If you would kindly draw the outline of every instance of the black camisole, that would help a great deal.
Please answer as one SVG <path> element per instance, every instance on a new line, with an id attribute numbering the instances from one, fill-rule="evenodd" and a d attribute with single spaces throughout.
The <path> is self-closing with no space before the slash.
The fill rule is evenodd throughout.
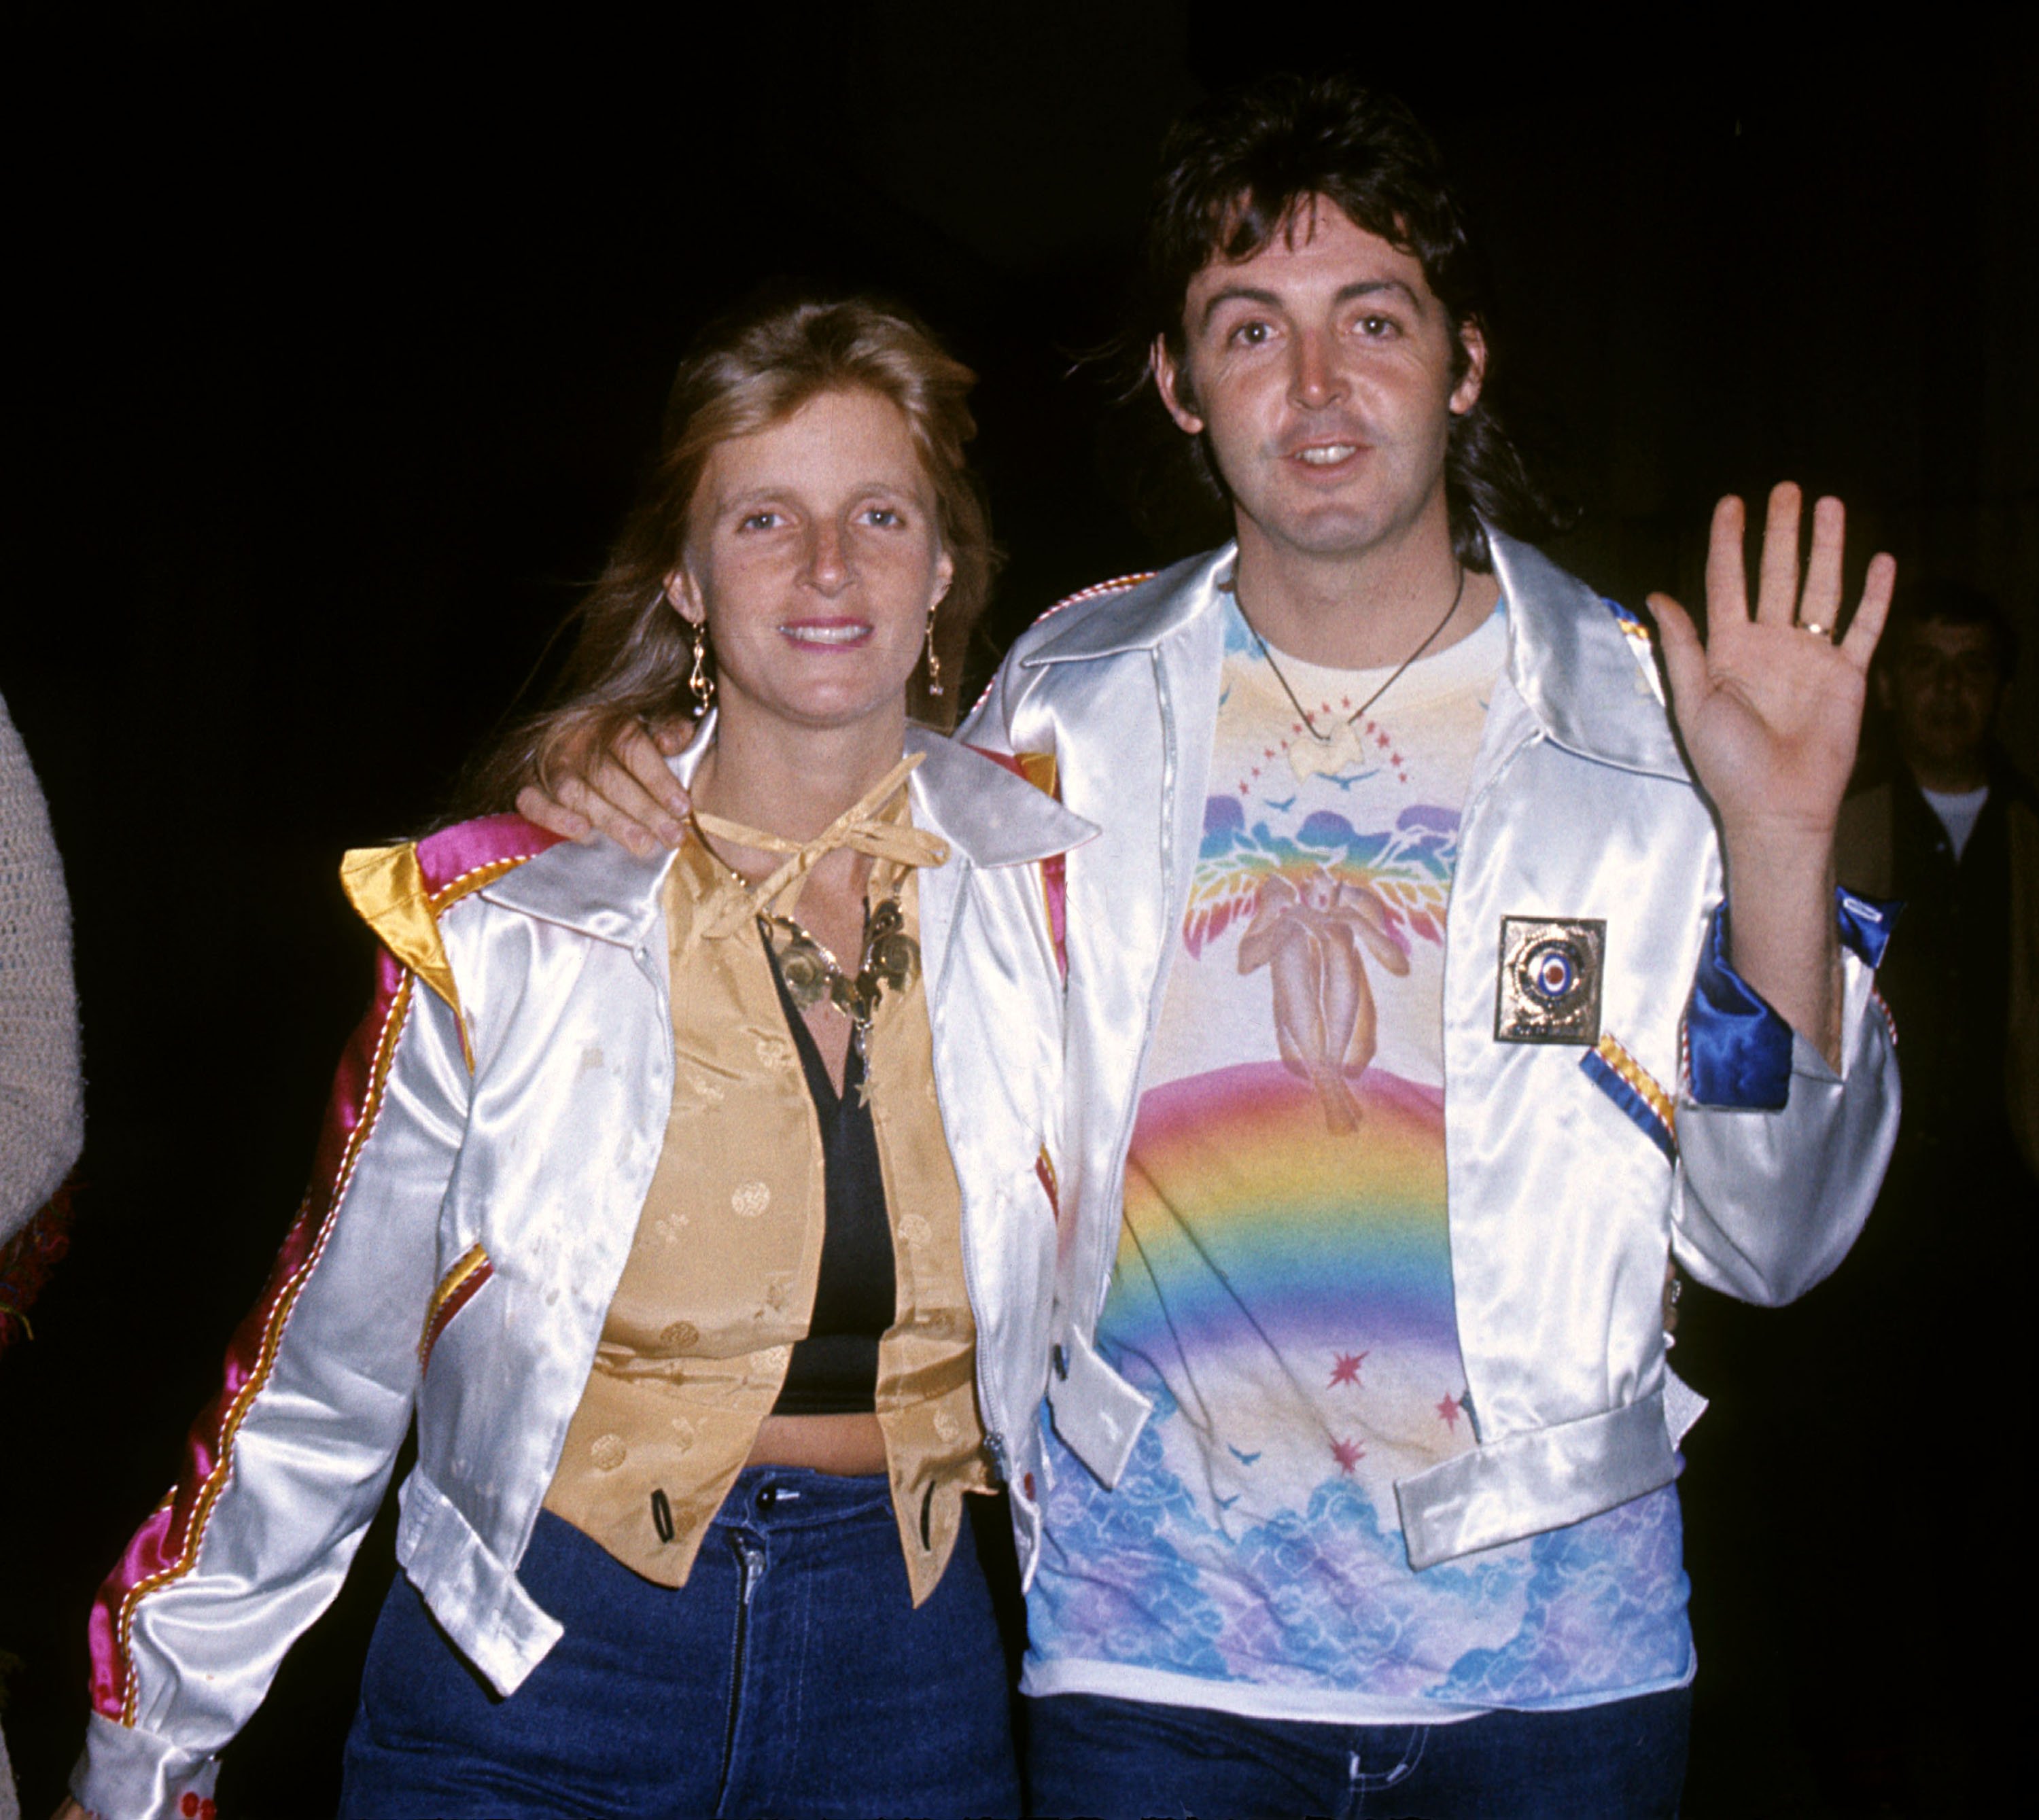
<path id="1" fill-rule="evenodd" d="M 879 1341 L 895 1318 L 896 1288 L 892 1239 L 871 1114 L 864 1097 L 864 1065 L 854 1041 L 848 1048 L 842 1094 L 837 1097 L 805 1019 L 790 999 L 774 955 L 772 968 L 780 1001 L 802 1063 L 819 1126 L 824 1159 L 825 1232 L 809 1334 L 794 1344 L 784 1384 L 772 1413 L 780 1415 L 869 1414 L 874 1411 Z"/>

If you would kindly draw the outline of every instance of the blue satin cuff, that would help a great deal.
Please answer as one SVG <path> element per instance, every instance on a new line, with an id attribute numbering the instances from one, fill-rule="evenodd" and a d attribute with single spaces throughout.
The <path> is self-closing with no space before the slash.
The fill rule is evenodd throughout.
<path id="1" fill-rule="evenodd" d="M 1727 905 L 1717 908 L 1702 952 L 1687 1016 L 1688 1077 L 1692 1098 L 1702 1105 L 1748 1109 L 1782 1110 L 1788 1101 L 1793 1035 L 1788 1024 L 1731 968 L 1726 957 L 1729 928 Z"/>
<path id="2" fill-rule="evenodd" d="M 1730 966 L 1726 957 L 1729 931 L 1726 905 L 1718 908 L 1699 962 L 1687 1018 L 1688 1077 L 1692 1098 L 1703 1106 L 1780 1111 L 1788 1101 L 1794 1038 L 1789 1026 Z M 1900 905 L 1877 903 L 1838 889 L 1836 894 L 1840 938 L 1844 946 L 1866 965 L 1874 968 L 1881 960 Z"/>

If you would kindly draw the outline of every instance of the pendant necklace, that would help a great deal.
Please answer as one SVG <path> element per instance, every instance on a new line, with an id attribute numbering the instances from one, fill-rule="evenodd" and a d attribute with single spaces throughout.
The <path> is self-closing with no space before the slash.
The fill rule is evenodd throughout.
<path id="1" fill-rule="evenodd" d="M 1423 640 L 1347 719 L 1344 725 L 1354 726 L 1432 645 L 1455 614 L 1462 601 L 1467 571 L 1462 564 L 1458 567 L 1457 586 L 1449 606 Z M 1337 731 L 1321 732 L 1274 659 L 1270 649 L 1249 619 L 1246 623 L 1261 653 L 1312 737 L 1319 744 L 1330 745 Z"/>
<path id="2" fill-rule="evenodd" d="M 919 966 L 917 943 L 905 931 L 903 916 L 896 893 L 867 912 L 867 926 L 859 972 L 849 976 L 833 954 L 793 917 L 776 912 L 759 916 L 758 925 L 776 959 L 789 999 L 803 1010 L 825 998 L 850 1020 L 859 1056 L 865 1057 L 871 1020 L 884 989 L 901 990 L 911 982 Z"/>

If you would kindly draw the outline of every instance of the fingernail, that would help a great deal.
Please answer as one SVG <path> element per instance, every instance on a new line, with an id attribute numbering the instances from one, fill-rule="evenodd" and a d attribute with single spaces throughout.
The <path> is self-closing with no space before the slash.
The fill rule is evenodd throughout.
<path id="1" fill-rule="evenodd" d="M 661 819 L 656 825 L 656 831 L 663 844 L 670 847 L 677 847 L 683 839 L 683 831 L 679 824 L 670 819 Z"/>

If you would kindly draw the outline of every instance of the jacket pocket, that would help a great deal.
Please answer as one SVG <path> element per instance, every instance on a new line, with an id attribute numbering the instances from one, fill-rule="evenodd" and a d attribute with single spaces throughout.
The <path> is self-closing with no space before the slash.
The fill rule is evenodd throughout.
<path id="1" fill-rule="evenodd" d="M 444 1329 L 492 1276 L 493 1266 L 480 1242 L 473 1245 L 442 1276 L 432 1294 L 418 1348 L 421 1374 L 428 1366 L 432 1351 Z"/>

